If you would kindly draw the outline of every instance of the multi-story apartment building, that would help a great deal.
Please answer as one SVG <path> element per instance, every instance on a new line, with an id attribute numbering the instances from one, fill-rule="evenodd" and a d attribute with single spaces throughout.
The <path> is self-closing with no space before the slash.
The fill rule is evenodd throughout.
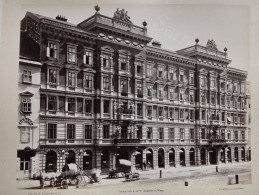
<path id="1" fill-rule="evenodd" d="M 78 163 L 84 170 L 96 168 L 102 171 L 115 168 L 118 159 L 129 159 L 132 163 L 132 168 L 141 168 L 144 161 L 149 162 L 153 169 L 183 166 L 205 165 L 223 163 L 232 163 L 246 160 L 247 143 L 246 118 L 246 95 L 245 91 L 247 72 L 229 67 L 230 61 L 227 57 L 227 48 L 222 52 L 218 50 L 214 41 L 209 40 L 206 46 L 199 45 L 198 38 L 195 45 L 175 52 L 163 49 L 158 41 L 151 42 L 152 38 L 147 36 L 147 23 L 143 21 L 143 27 L 136 26 L 132 23 L 124 10 L 117 10 L 112 18 L 99 14 L 100 7 L 96 6 L 96 14 L 77 25 L 69 23 L 66 18 L 59 16 L 55 19 L 28 12 L 21 22 L 20 62 L 19 71 L 19 122 L 18 126 L 20 137 L 17 156 L 17 168 L 18 178 L 31 177 L 36 171 L 51 172 L 60 172 L 65 163 Z"/>

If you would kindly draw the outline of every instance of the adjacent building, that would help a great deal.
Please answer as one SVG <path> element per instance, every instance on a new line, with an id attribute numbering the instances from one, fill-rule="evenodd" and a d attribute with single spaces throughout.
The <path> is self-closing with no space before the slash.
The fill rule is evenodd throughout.
<path id="1" fill-rule="evenodd" d="M 248 72 L 229 67 L 230 61 L 227 56 L 227 49 L 220 51 L 213 40 L 209 40 L 206 46 L 200 45 L 197 38 L 193 46 L 173 52 L 162 48 L 160 42 L 152 40 L 147 34 L 147 24 L 144 20 L 142 28 L 133 24 L 124 9 L 115 11 L 113 18 L 101 15 L 99 6 L 95 6 L 96 13 L 91 17 L 76 25 L 69 23 L 65 17 L 58 15 L 55 19 L 28 12 L 21 22 L 20 62 L 19 66 L 18 125 L 17 178 L 30 178 L 37 172 L 60 172 L 65 163 L 76 163 L 86 170 L 96 168 L 102 171 L 114 169 L 117 165 L 119 159 L 126 159 L 132 161 L 132 169 L 141 169 L 143 162 L 150 163 L 153 169 L 184 166 L 193 166 L 246 161 L 248 148 L 247 143 L 248 138 L 246 122 L 247 112 L 246 80 Z"/>

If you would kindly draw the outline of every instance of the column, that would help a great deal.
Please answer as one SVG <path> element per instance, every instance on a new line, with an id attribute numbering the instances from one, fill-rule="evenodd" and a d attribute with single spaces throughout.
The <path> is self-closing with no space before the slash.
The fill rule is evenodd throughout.
<path id="1" fill-rule="evenodd" d="M 220 161 L 220 149 L 216 149 L 216 164 L 218 165 Z"/>
<path id="2" fill-rule="evenodd" d="M 96 152 L 96 166 L 97 170 L 100 170 L 101 172 L 101 150 L 98 149 Z"/>
<path id="3" fill-rule="evenodd" d="M 234 148 L 231 147 L 231 163 L 235 162 L 235 161 L 234 158 L 235 160 L 234 155 Z"/>
<path id="4" fill-rule="evenodd" d="M 227 150 L 229 149 L 225 148 L 225 161 L 226 165 L 228 162 L 228 158 L 227 153 L 228 153 Z"/>
<path id="5" fill-rule="evenodd" d="M 169 168 L 169 153 L 168 149 L 165 149 L 164 158 L 165 164 L 165 168 Z"/>
<path id="6" fill-rule="evenodd" d="M 190 166 L 190 153 L 189 149 L 185 149 L 185 166 Z"/>
<path id="7" fill-rule="evenodd" d="M 146 162 L 147 165 L 146 154 L 146 150 L 145 148 L 142 152 L 142 162 Z"/>
<path id="8" fill-rule="evenodd" d="M 179 149 L 180 148 L 175 148 L 175 167 L 180 167 L 180 157 L 179 154 L 180 156 Z"/>
<path id="9" fill-rule="evenodd" d="M 133 173 L 136 169 L 135 162 L 135 158 L 136 158 L 134 154 L 134 151 L 132 151 L 131 158 L 131 162 L 132 164 L 131 169 Z"/>
<path id="10" fill-rule="evenodd" d="M 241 152 L 241 148 L 238 148 L 238 162 L 239 162 L 243 161 L 241 159 L 241 154 L 242 156 Z M 244 162 L 245 160 L 247 158 L 244 158 Z"/>
<path id="11" fill-rule="evenodd" d="M 197 147 L 195 156 L 196 158 L 196 165 L 200 166 L 201 164 L 201 157 L 200 148 L 198 148 Z"/>
<path id="12" fill-rule="evenodd" d="M 145 109 L 146 111 L 145 107 L 146 109 L 145 103 L 142 103 L 142 116 L 144 121 L 145 117 Z"/>
<path id="13" fill-rule="evenodd" d="M 153 167 L 154 169 L 158 169 L 158 151 L 156 150 L 154 150 L 153 155 Z"/>
<path id="14" fill-rule="evenodd" d="M 103 76 L 101 72 L 100 75 L 101 79 L 99 80 L 101 80 L 100 85 L 100 89 L 102 94 L 103 88 Z"/>
<path id="15" fill-rule="evenodd" d="M 114 157 L 114 152 L 110 152 L 109 157 L 109 171 L 113 170 L 114 168 L 115 170 L 115 162 L 114 164 L 115 161 L 115 157 L 114 159 L 115 155 Z"/>
<path id="16" fill-rule="evenodd" d="M 110 109 L 110 118 L 113 119 L 114 118 L 113 113 L 113 99 L 110 99 L 110 105 L 109 103 Z"/>
<path id="17" fill-rule="evenodd" d="M 210 165 L 209 158 L 209 150 L 207 149 L 205 149 L 205 159 L 206 165 Z"/>

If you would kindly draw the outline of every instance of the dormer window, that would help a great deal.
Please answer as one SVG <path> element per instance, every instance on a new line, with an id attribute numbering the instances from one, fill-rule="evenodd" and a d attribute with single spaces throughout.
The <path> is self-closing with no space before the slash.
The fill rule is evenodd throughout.
<path id="1" fill-rule="evenodd" d="M 57 58 L 58 54 L 58 47 L 57 43 L 50 42 L 48 43 L 47 52 L 47 57 L 53 58 L 57 59 L 58 57 Z"/>
<path id="2" fill-rule="evenodd" d="M 86 51 L 83 57 L 83 63 L 87 65 L 91 65 L 92 67 L 93 63 L 93 53 L 88 51 Z"/>
<path id="3" fill-rule="evenodd" d="M 32 82 L 32 78 L 31 71 L 25 70 L 24 69 L 23 76 L 23 82 L 26 83 L 31 83 Z"/>
<path id="4" fill-rule="evenodd" d="M 76 60 L 76 47 L 74 46 L 68 46 L 67 57 L 68 62 L 74 62 L 75 64 Z"/>

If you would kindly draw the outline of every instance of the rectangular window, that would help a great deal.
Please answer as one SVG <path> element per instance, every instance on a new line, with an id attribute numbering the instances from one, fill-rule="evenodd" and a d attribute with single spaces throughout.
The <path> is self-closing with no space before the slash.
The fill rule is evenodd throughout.
<path id="1" fill-rule="evenodd" d="M 221 90 L 225 90 L 225 82 L 223 80 L 220 84 L 220 86 Z"/>
<path id="2" fill-rule="evenodd" d="M 179 81 L 182 82 L 184 81 L 184 71 L 182 69 L 180 72 Z"/>
<path id="3" fill-rule="evenodd" d="M 163 76 L 163 69 L 164 68 L 160 67 L 158 69 L 158 77 L 162 78 L 161 77 Z"/>
<path id="4" fill-rule="evenodd" d="M 159 87 L 158 90 L 158 95 L 159 99 L 163 99 L 163 87 Z"/>
<path id="5" fill-rule="evenodd" d="M 238 91 L 238 83 L 234 83 L 234 86 L 233 91 L 236 92 Z"/>
<path id="6" fill-rule="evenodd" d="M 221 117 L 222 121 L 225 122 L 225 112 L 222 112 Z"/>
<path id="7" fill-rule="evenodd" d="M 194 103 L 194 92 L 192 91 L 190 91 L 190 103 Z"/>
<path id="8" fill-rule="evenodd" d="M 205 92 L 203 90 L 200 95 L 201 95 L 201 102 L 204 103 L 205 103 Z"/>
<path id="9" fill-rule="evenodd" d="M 84 78 L 84 87 L 88 89 L 92 89 L 92 85 L 93 79 L 92 75 L 85 75 Z"/>
<path id="10" fill-rule="evenodd" d="M 182 128 L 180 128 L 180 139 L 183 140 L 185 139 L 185 130 Z"/>
<path id="11" fill-rule="evenodd" d="M 225 103 L 225 96 L 223 95 L 221 95 L 221 105 L 223 105 L 224 107 Z"/>
<path id="12" fill-rule="evenodd" d="M 169 98 L 170 100 L 174 100 L 174 90 L 175 89 L 171 88 L 169 90 Z"/>
<path id="13" fill-rule="evenodd" d="M 159 107 L 159 109 L 158 113 L 159 117 L 163 117 L 163 107 Z"/>
<path id="14" fill-rule="evenodd" d="M 92 111 L 92 100 L 87 100 L 86 98 L 85 103 L 85 112 L 87 113 L 91 113 Z"/>
<path id="15" fill-rule="evenodd" d="M 205 87 L 205 77 L 206 76 L 202 75 L 200 77 L 200 86 Z"/>
<path id="16" fill-rule="evenodd" d="M 245 131 L 242 131 L 241 134 L 241 138 L 244 142 L 245 138 Z"/>
<path id="17" fill-rule="evenodd" d="M 137 65 L 137 74 L 141 74 L 142 72 L 142 66 L 141 65 Z"/>
<path id="18" fill-rule="evenodd" d="M 148 97 L 152 97 L 152 87 L 153 89 L 152 85 L 148 85 L 147 88 L 147 95 Z"/>
<path id="19" fill-rule="evenodd" d="M 75 73 L 73 72 L 68 72 L 68 86 L 71 87 L 75 87 L 75 80 L 76 76 L 75 78 Z"/>
<path id="20" fill-rule="evenodd" d="M 92 139 L 92 125 L 85 125 L 85 139 Z"/>
<path id="21" fill-rule="evenodd" d="M 103 55 L 102 62 L 103 67 L 105 68 L 109 68 L 110 66 L 110 56 L 108 55 Z"/>
<path id="22" fill-rule="evenodd" d="M 190 84 L 194 84 L 194 73 L 191 72 L 189 75 L 189 82 Z"/>
<path id="23" fill-rule="evenodd" d="M 152 66 L 149 64 L 147 64 L 146 67 L 146 71 L 147 77 L 151 77 L 152 75 Z"/>
<path id="24" fill-rule="evenodd" d="M 206 139 L 206 132 L 205 128 L 202 128 L 201 131 L 201 139 Z"/>
<path id="25" fill-rule="evenodd" d="M 127 69 L 127 63 L 125 62 L 121 62 L 121 69 L 122 71 L 126 71 Z"/>
<path id="26" fill-rule="evenodd" d="M 67 124 L 67 139 L 75 139 L 75 125 L 73 124 Z"/>
<path id="27" fill-rule="evenodd" d="M 142 96 L 142 84 L 141 83 L 137 83 L 137 93 L 138 97 Z"/>
<path id="28" fill-rule="evenodd" d="M 174 118 L 174 108 L 169 108 L 169 118 L 172 119 Z"/>
<path id="29" fill-rule="evenodd" d="M 103 107 L 104 114 L 105 113 L 110 113 L 110 100 L 104 100 Z"/>
<path id="30" fill-rule="evenodd" d="M 127 93 L 127 80 L 121 80 L 120 85 L 121 83 L 120 87 L 121 85 L 121 93 Z"/>
<path id="31" fill-rule="evenodd" d="M 211 88 L 215 88 L 216 86 L 216 79 L 215 78 L 211 78 L 210 83 L 211 81 L 210 86 Z"/>
<path id="32" fill-rule="evenodd" d="M 23 143 L 29 143 L 30 141 L 30 127 L 21 127 L 20 130 L 20 142 Z"/>
<path id="33" fill-rule="evenodd" d="M 163 128 L 159 128 L 159 139 L 164 139 L 164 129 Z"/>
<path id="34" fill-rule="evenodd" d="M 194 129 L 190 129 L 190 139 L 192 140 L 196 139 L 194 137 Z"/>
<path id="35" fill-rule="evenodd" d="M 184 91 L 182 90 L 180 90 L 179 99 L 181 101 L 185 100 L 184 99 Z"/>
<path id="36" fill-rule="evenodd" d="M 94 53 L 87 51 L 86 51 L 84 56 L 83 57 L 83 63 L 88 65 L 92 65 L 93 63 L 93 56 L 92 58 L 93 54 Z"/>
<path id="37" fill-rule="evenodd" d="M 107 91 L 110 90 L 110 78 L 106 77 L 104 77 L 103 80 L 103 89 Z"/>
<path id="38" fill-rule="evenodd" d="M 215 104 L 215 94 L 213 92 L 211 95 L 211 104 Z"/>
<path id="39" fill-rule="evenodd" d="M 152 127 L 147 127 L 147 139 L 152 139 Z"/>
<path id="40" fill-rule="evenodd" d="M 32 82 L 32 78 L 31 71 L 25 70 L 23 72 L 23 82 L 27 83 L 31 83 Z"/>
<path id="41" fill-rule="evenodd" d="M 142 126 L 137 126 L 137 137 L 138 139 L 142 139 Z"/>
<path id="42" fill-rule="evenodd" d="M 234 134 L 235 140 L 238 140 L 238 131 L 235 131 Z"/>
<path id="43" fill-rule="evenodd" d="M 109 125 L 103 125 L 103 138 L 105 139 L 109 139 Z"/>
<path id="44" fill-rule="evenodd" d="M 57 97 L 55 96 L 48 96 L 48 110 L 51 111 L 56 111 L 57 109 Z"/>
<path id="45" fill-rule="evenodd" d="M 225 130 L 223 128 L 221 131 L 221 139 L 224 139 L 225 141 Z"/>
<path id="46" fill-rule="evenodd" d="M 53 69 L 49 69 L 49 83 L 52 84 L 57 84 L 57 70 Z"/>
<path id="47" fill-rule="evenodd" d="M 142 116 L 143 112 L 142 111 L 142 104 L 137 104 L 137 114 L 138 116 Z"/>
<path id="48" fill-rule="evenodd" d="M 57 45 L 58 44 L 49 42 L 48 44 L 47 53 L 47 57 L 49 57 L 57 59 L 57 53 L 58 55 L 57 49 Z"/>
<path id="49" fill-rule="evenodd" d="M 194 115 L 194 110 L 190 110 L 190 120 L 194 120 L 195 116 Z"/>
<path id="50" fill-rule="evenodd" d="M 31 98 L 29 97 L 22 97 L 22 111 L 25 113 L 30 113 L 31 111 Z"/>
<path id="51" fill-rule="evenodd" d="M 202 110 L 202 115 L 201 119 L 204 120 L 206 120 L 206 111 L 204 110 Z"/>
<path id="52" fill-rule="evenodd" d="M 152 117 L 152 106 L 147 106 L 147 117 Z"/>
<path id="53" fill-rule="evenodd" d="M 168 136 L 170 140 L 174 140 L 175 138 L 175 129 L 173 128 L 169 128 L 169 135 Z"/>
<path id="54" fill-rule="evenodd" d="M 57 131 L 57 124 L 48 124 L 48 139 L 56 139 Z"/>
<path id="55" fill-rule="evenodd" d="M 229 129 L 227 132 L 227 139 L 230 140 L 231 138 L 231 133 Z"/>
<path id="56" fill-rule="evenodd" d="M 69 46 L 68 49 L 68 54 L 67 52 L 68 57 L 68 61 L 71 62 L 76 62 L 76 48 L 74 47 Z"/>
<path id="57" fill-rule="evenodd" d="M 68 98 L 68 112 L 75 112 L 75 98 Z"/>
<path id="58" fill-rule="evenodd" d="M 179 119 L 183 120 L 184 118 L 184 109 L 180 109 L 179 115 Z"/>
<path id="59" fill-rule="evenodd" d="M 174 69 L 170 69 L 169 76 L 169 80 L 173 81 L 174 79 Z"/>

